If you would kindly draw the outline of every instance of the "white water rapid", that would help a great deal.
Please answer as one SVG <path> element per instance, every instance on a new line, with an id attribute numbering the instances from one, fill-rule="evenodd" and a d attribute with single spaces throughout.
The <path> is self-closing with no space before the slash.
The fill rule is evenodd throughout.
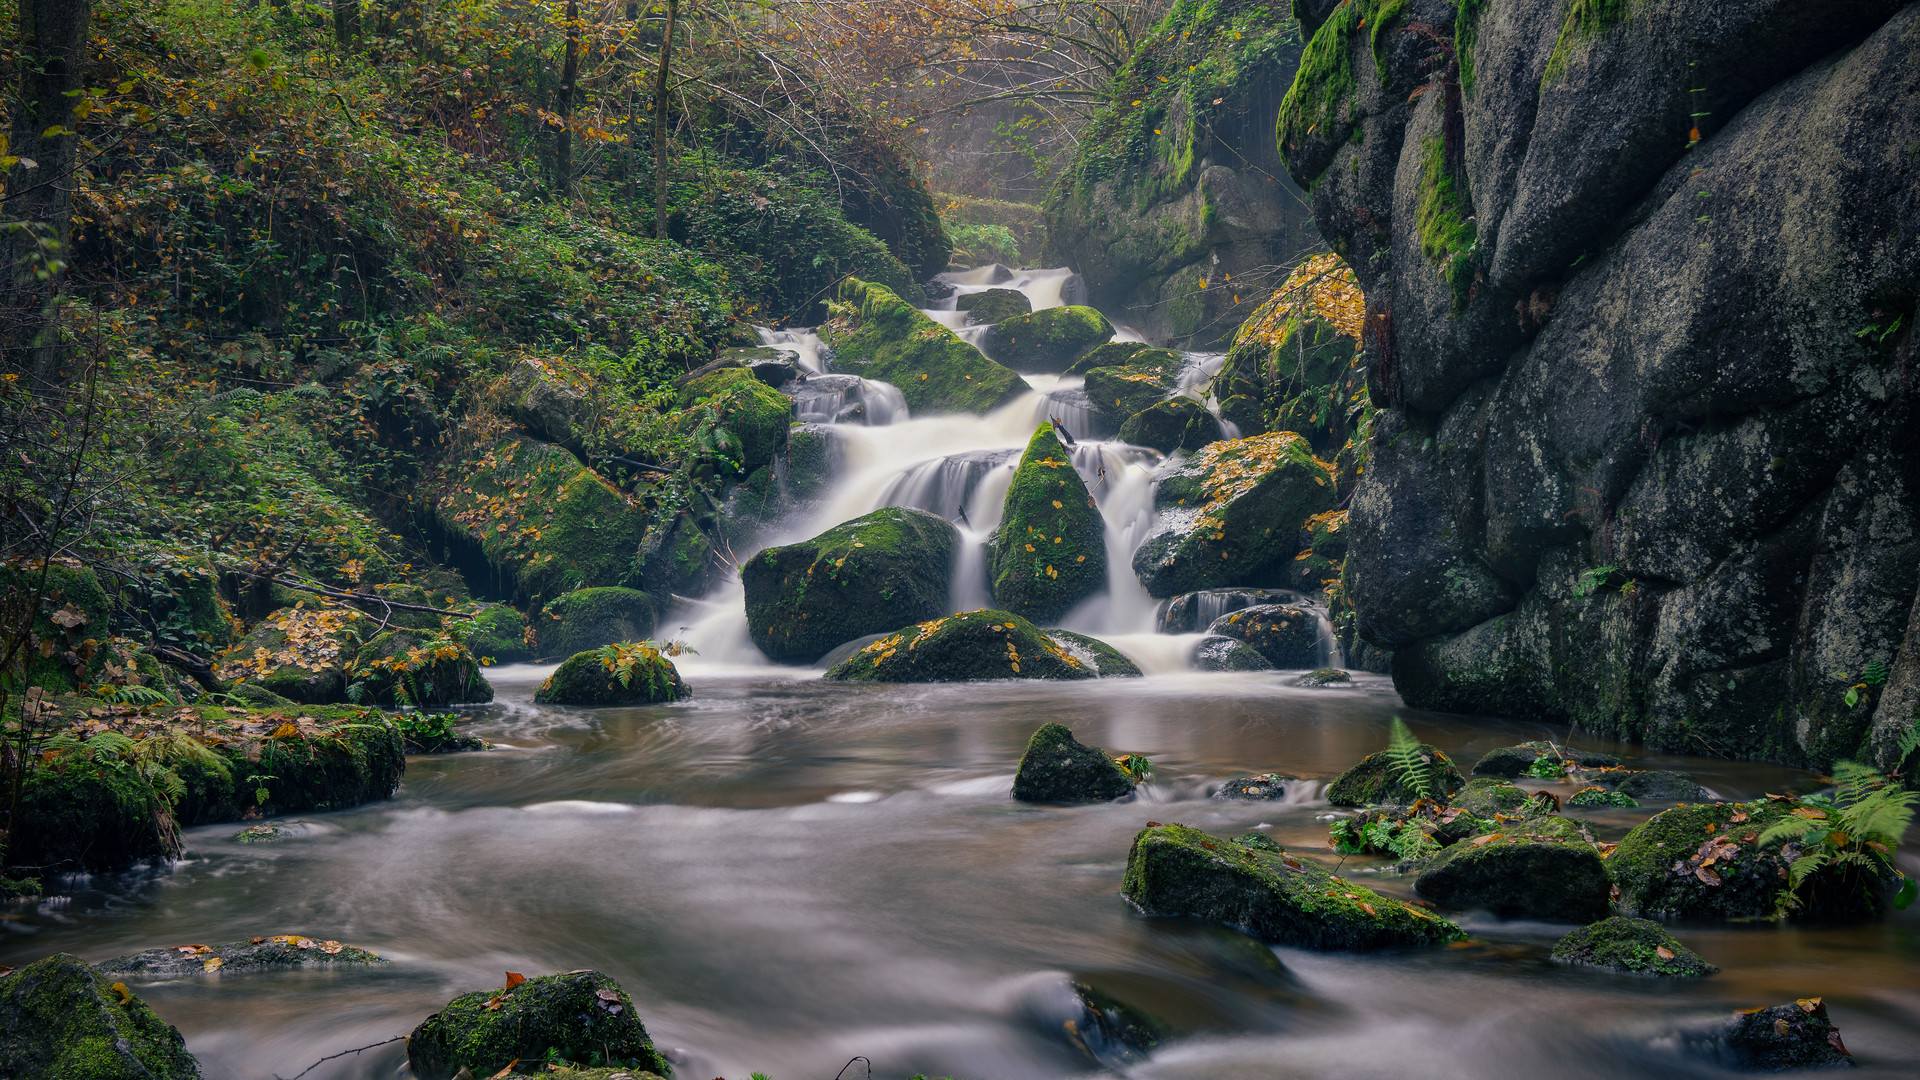
<path id="1" fill-rule="evenodd" d="M 811 330 L 761 330 L 765 343 L 797 353 L 808 380 L 794 395 L 798 420 L 833 425 L 839 464 L 825 497 L 761 536 L 760 549 L 799 541 L 884 506 L 908 506 L 938 514 L 956 525 L 961 537 L 950 592 L 950 611 L 965 611 L 990 606 L 984 544 L 1000 523 L 1004 499 L 1022 451 L 1039 423 L 1055 419 L 1074 439 L 1070 457 L 1104 516 L 1109 587 L 1071 611 L 1060 625 L 1107 640 L 1149 674 L 1186 671 L 1200 633 L 1157 633 L 1162 602 L 1149 596 L 1132 569 L 1132 554 L 1154 526 L 1154 476 L 1168 462 L 1157 451 L 1117 441 L 1110 424 L 1087 406 L 1078 376 L 1024 375 L 1030 391 L 990 414 L 911 415 L 898 389 L 886 383 L 830 373 L 824 342 Z M 684 671 L 712 674 L 773 667 L 748 637 L 743 588 L 735 573 L 700 600 L 684 602 L 662 620 L 661 635 L 680 637 L 698 652 L 678 662 Z M 976 346 L 985 326 L 966 326 L 966 313 L 954 310 L 954 296 L 996 288 L 1017 289 L 1039 310 L 1074 300 L 1084 287 L 1068 268 L 1014 270 L 998 265 L 939 276 L 955 292 L 924 313 Z M 1191 354 L 1178 391 L 1215 409 L 1206 385 L 1224 361 L 1224 354 Z M 1324 643 L 1334 642 L 1322 611 L 1308 604 L 1320 620 Z M 1338 662 L 1338 646 L 1321 649 L 1323 661 Z M 1141 340 L 1122 328 L 1113 340 Z"/>

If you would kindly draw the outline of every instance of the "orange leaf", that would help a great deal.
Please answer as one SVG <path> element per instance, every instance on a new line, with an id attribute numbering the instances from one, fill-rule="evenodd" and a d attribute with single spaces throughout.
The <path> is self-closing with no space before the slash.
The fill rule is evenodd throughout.
<path id="1" fill-rule="evenodd" d="M 1372 904 L 1364 901 L 1359 904 L 1360 906 L 1368 915 L 1372 915 L 1376 914 L 1376 910 Z"/>
<path id="2" fill-rule="evenodd" d="M 506 979 L 505 988 L 509 990 L 526 981 L 526 977 L 522 974 L 509 971 L 506 974 Z"/>
<path id="3" fill-rule="evenodd" d="M 1657 956 L 1663 960 L 1673 960 L 1676 954 L 1671 950 L 1663 946 L 1658 946 L 1655 951 Z"/>
<path id="4" fill-rule="evenodd" d="M 1501 839 L 1503 834 L 1496 833 L 1484 835 L 1474 838 L 1471 842 L 1474 847 L 1483 846 L 1496 840 Z"/>
<path id="5" fill-rule="evenodd" d="M 499 1071 L 491 1076 L 488 1080 L 501 1080 L 506 1077 L 510 1076 L 520 1060 L 519 1058 L 515 1058 Z"/>

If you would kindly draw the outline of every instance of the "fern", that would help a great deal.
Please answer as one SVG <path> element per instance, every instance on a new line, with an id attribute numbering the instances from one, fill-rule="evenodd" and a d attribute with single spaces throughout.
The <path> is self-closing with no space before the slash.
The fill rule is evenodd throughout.
<path id="1" fill-rule="evenodd" d="M 1789 881 L 1796 892 L 1811 875 L 1828 866 L 1858 869 L 1864 888 L 1873 890 L 1888 873 L 1899 874 L 1902 879 L 1895 906 L 1904 908 L 1914 898 L 1914 885 L 1895 868 L 1894 850 L 1913 820 L 1920 793 L 1901 789 L 1872 767 L 1843 760 L 1834 766 L 1835 789 L 1831 798 L 1812 796 L 1802 799 L 1792 814 L 1765 830 L 1758 839 L 1761 845 L 1792 840 L 1803 849 L 1788 867 Z"/>
<path id="2" fill-rule="evenodd" d="M 1413 793 L 1416 798 L 1433 798 L 1436 779 L 1432 760 L 1401 718 L 1393 717 L 1390 726 L 1390 744 L 1385 754 L 1389 766 L 1395 770 L 1402 786 Z"/>
<path id="3" fill-rule="evenodd" d="M 171 703 L 167 695 L 151 687 L 135 684 L 118 687 L 103 695 L 103 700 L 111 704 L 128 705 L 166 705 Z"/>

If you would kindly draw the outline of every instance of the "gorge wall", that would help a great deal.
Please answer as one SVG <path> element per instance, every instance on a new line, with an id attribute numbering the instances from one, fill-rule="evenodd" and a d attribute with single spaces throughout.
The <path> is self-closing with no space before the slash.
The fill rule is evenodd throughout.
<path id="1" fill-rule="evenodd" d="M 1377 422 L 1372 462 L 1352 501 L 1348 571 L 1363 638 L 1394 651 L 1395 684 L 1414 706 L 1577 722 L 1586 731 L 1676 748 L 1824 767 L 1843 757 L 1890 765 L 1920 706 L 1920 423 L 1916 413 L 1913 328 L 1920 272 L 1920 3 L 1786 0 L 1297 0 L 1296 13 L 1310 37 L 1275 130 L 1293 179 L 1310 193 L 1319 229 L 1354 268 L 1368 297 L 1366 343 Z"/>

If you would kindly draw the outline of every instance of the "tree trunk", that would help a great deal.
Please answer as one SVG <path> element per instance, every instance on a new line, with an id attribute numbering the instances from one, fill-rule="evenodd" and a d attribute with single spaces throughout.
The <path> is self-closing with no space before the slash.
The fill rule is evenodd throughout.
<path id="1" fill-rule="evenodd" d="M 47 338 L 47 305 L 56 293 L 59 262 L 65 260 L 79 143 L 73 107 L 82 99 L 92 0 L 18 0 L 20 86 L 8 136 L 7 156 L 16 159 L 7 170 L 3 220 L 16 225 L 4 235 L 5 258 L 12 272 L 3 333 L 7 363 L 32 369 L 43 382 L 57 380 L 61 349 Z"/>
<path id="2" fill-rule="evenodd" d="M 662 240 L 668 239 L 668 178 L 667 169 L 668 97 L 670 66 L 679 0 L 667 0 L 667 14 L 654 90 L 655 208 L 655 238 Z"/>
<path id="3" fill-rule="evenodd" d="M 573 135 L 571 125 L 571 112 L 578 72 L 579 48 L 579 21 L 577 0 L 569 0 L 567 12 L 567 43 L 555 111 L 561 123 L 556 136 L 553 188 L 557 198 L 563 202 L 569 201 L 573 168 L 572 155 Z"/>
<path id="4" fill-rule="evenodd" d="M 360 0 L 332 0 L 332 10 L 336 42 L 343 47 L 350 45 L 358 37 L 360 30 Z"/>

